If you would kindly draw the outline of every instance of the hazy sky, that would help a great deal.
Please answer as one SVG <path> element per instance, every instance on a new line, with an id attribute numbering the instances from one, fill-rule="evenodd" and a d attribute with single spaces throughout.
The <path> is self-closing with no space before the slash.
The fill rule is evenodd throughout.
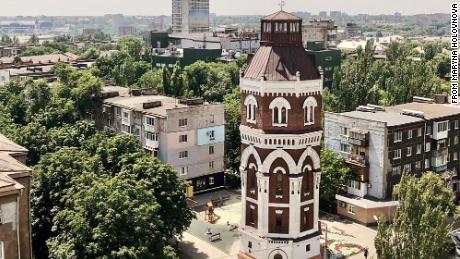
<path id="1" fill-rule="evenodd" d="M 171 11 L 171 0 L 0 0 L 0 16 L 33 15 L 64 15 L 68 16 L 77 15 L 101 15 L 111 13 L 122 13 L 128 15 L 159 15 L 163 14 L 170 15 Z M 323 10 L 328 11 L 335 10 L 342 11 L 352 14 L 362 13 L 377 14 L 391 14 L 395 12 L 400 12 L 404 14 L 435 13 L 449 13 L 449 6 L 452 0 L 286 0 L 286 5 L 285 9 L 288 11 L 307 11 L 313 13 Z M 211 12 L 221 15 L 234 14 L 242 14 L 246 15 L 257 14 L 267 14 L 279 9 L 279 0 L 210 0 L 211 4 Z"/>

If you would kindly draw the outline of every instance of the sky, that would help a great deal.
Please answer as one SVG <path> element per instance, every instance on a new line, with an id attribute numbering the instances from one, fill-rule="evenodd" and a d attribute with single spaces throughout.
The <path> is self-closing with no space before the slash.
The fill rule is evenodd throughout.
<path id="1" fill-rule="evenodd" d="M 36 15 L 63 16 L 96 15 L 102 15 L 112 13 L 121 13 L 127 15 L 144 15 L 148 16 L 165 15 L 170 15 L 171 11 L 171 0 L 0 0 L 0 16 Z M 451 0 L 285 0 L 286 4 L 285 11 L 306 11 L 315 14 L 321 11 L 340 11 L 352 14 L 364 13 L 371 14 L 391 14 L 398 12 L 407 15 L 426 13 L 450 13 L 449 5 L 450 7 Z M 210 0 L 211 12 L 220 15 L 262 15 L 271 13 L 278 10 L 280 0 Z"/>

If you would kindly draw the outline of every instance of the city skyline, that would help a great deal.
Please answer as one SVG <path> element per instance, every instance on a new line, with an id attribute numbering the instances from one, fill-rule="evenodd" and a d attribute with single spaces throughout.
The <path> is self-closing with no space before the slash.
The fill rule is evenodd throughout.
<path id="1" fill-rule="evenodd" d="M 121 13 L 127 15 L 141 15 L 146 16 L 171 15 L 171 1 L 149 0 L 133 0 L 129 2 L 122 0 L 99 1 L 81 0 L 69 10 L 69 6 L 70 0 L 43 0 L 39 1 L 29 0 L 3 0 L 0 16 L 37 16 L 41 15 L 54 16 L 96 16 L 113 13 Z M 428 1 L 422 1 L 410 0 L 406 1 L 388 0 L 376 0 L 371 2 L 366 0 L 353 0 L 345 2 L 338 0 L 330 0 L 319 2 L 311 0 L 301 1 L 297 1 L 287 0 L 284 9 L 289 12 L 301 11 L 315 14 L 321 11 L 341 11 L 350 14 L 358 14 L 362 13 L 371 14 L 391 14 L 398 12 L 407 15 L 437 13 L 449 13 L 450 1 L 445 0 L 437 1 L 432 0 Z M 211 0 L 210 5 L 211 13 L 215 13 L 218 15 L 261 15 L 273 12 L 279 8 L 279 0 L 253 0 L 249 1 L 239 0 L 233 0 L 231 5 L 220 0 Z M 23 7 L 28 6 L 27 10 Z"/>

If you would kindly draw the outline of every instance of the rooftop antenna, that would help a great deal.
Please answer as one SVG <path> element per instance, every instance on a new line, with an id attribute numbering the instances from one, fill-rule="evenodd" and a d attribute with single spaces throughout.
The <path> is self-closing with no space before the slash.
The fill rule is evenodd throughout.
<path id="1" fill-rule="evenodd" d="M 280 6 L 281 11 L 283 11 L 283 7 L 285 6 L 285 1 L 284 0 L 280 0 L 279 6 Z"/>

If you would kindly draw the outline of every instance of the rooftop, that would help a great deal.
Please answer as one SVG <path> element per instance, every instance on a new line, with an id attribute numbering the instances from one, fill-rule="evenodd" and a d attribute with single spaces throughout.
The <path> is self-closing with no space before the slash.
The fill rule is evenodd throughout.
<path id="1" fill-rule="evenodd" d="M 279 11 L 270 15 L 266 16 L 261 19 L 264 21 L 270 20 L 274 21 L 276 20 L 285 21 L 301 21 L 302 19 L 302 18 L 287 12 L 280 10 L 282 11 Z"/>
<path id="2" fill-rule="evenodd" d="M 395 112 L 403 112 L 403 110 L 408 110 L 421 112 L 424 114 L 424 118 L 429 120 L 458 115 L 460 114 L 460 107 L 454 105 L 448 104 L 426 103 L 414 102 L 389 107 L 386 109 Z"/>
<path id="3" fill-rule="evenodd" d="M 114 97 L 110 98 L 104 100 L 104 103 L 113 105 L 124 108 L 162 117 L 167 117 L 167 110 L 190 107 L 191 105 L 182 104 L 179 99 L 171 97 L 160 95 L 149 95 L 131 96 L 129 93 L 129 89 L 127 88 L 116 86 L 111 86 L 107 87 L 104 87 L 103 92 L 107 93 L 110 92 L 118 92 L 119 96 Z M 144 104 L 157 102 L 159 101 L 161 102 L 161 106 L 154 107 L 150 108 L 144 108 Z M 209 103 L 204 103 L 205 106 Z"/>
<path id="4" fill-rule="evenodd" d="M 0 152 L 9 152 L 13 153 L 22 152 L 28 152 L 28 150 L 5 137 L 4 135 L 0 134 Z"/>
<path id="5" fill-rule="evenodd" d="M 340 114 L 348 117 L 373 121 L 386 123 L 388 127 L 396 126 L 414 123 L 423 121 L 423 119 L 406 115 L 403 115 L 398 112 L 380 111 L 369 112 L 361 111 L 352 111 L 350 112 L 345 112 Z"/>

